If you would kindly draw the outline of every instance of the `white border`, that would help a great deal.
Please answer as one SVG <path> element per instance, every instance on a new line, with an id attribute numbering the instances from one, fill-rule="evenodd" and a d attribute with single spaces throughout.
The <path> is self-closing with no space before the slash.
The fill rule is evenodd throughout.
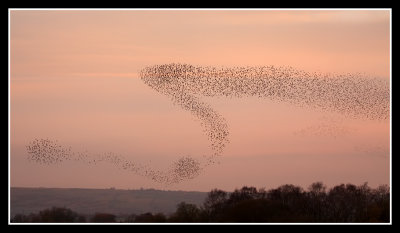
<path id="1" fill-rule="evenodd" d="M 229 11 L 250 11 L 248 10 L 255 11 L 276 11 L 274 10 L 283 11 L 342 11 L 356 11 L 360 10 L 377 11 L 385 11 L 390 10 L 391 13 L 391 8 L 303 8 L 299 9 L 293 8 L 9 8 L 9 10 L 33 11 L 39 10 L 48 11 L 52 11 L 56 10 L 61 11 L 113 11 L 143 11 L 141 10 L 148 11 L 167 11 L 171 10 L 186 11 L 222 11 L 220 10 Z"/>
<path id="2" fill-rule="evenodd" d="M 8 8 L 8 224 L 11 225 L 392 225 L 392 146 L 392 9 L 390 8 L 373 9 L 367 8 L 304 8 L 300 9 L 286 8 L 109 8 L 105 9 L 97 8 L 36 8 Z M 190 11 L 247 11 L 251 10 L 264 11 L 273 11 L 278 10 L 283 11 L 329 11 L 336 10 L 347 11 L 360 10 L 385 11 L 389 10 L 390 14 L 390 170 L 390 222 L 388 223 L 11 223 L 10 208 L 10 165 L 11 161 L 10 152 L 10 128 L 11 114 L 10 107 L 11 109 L 10 100 L 10 62 L 11 64 L 10 55 L 10 30 L 11 26 L 10 21 L 11 11 L 39 11 L 37 10 L 50 11 L 58 10 L 61 11 L 121 11 L 119 10 L 128 11 L 149 11 L 147 10 L 163 11 L 167 10 Z"/>
<path id="3" fill-rule="evenodd" d="M 392 111 L 393 113 L 392 106 L 393 106 L 392 103 L 392 11 L 390 8 L 390 36 L 389 37 L 390 43 L 390 85 L 390 124 L 389 122 L 390 128 L 390 170 L 390 188 L 390 224 L 392 224 L 392 196 L 393 198 L 392 191 Z"/>
<path id="4" fill-rule="evenodd" d="M 10 107 L 11 109 L 10 100 L 11 96 L 10 91 L 10 62 L 11 64 L 10 55 L 10 48 L 11 50 L 10 43 L 10 9 L 8 12 L 8 223 L 10 224 L 11 217 L 10 214 L 10 201 L 11 203 L 10 194 L 10 187 L 11 183 L 10 179 L 10 175 L 11 167 L 10 169 L 11 159 L 10 153 L 11 147 L 11 142 L 10 144 L 11 139 L 10 134 L 10 128 L 11 114 Z"/>

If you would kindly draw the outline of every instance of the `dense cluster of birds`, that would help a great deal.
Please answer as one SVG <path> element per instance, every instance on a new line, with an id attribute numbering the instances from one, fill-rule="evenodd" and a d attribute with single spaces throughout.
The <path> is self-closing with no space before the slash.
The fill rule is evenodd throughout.
<path id="1" fill-rule="evenodd" d="M 211 155 L 204 156 L 202 160 L 195 159 L 188 156 L 182 157 L 173 163 L 169 169 L 165 171 L 157 170 L 146 165 L 140 165 L 113 153 L 108 153 L 100 155 L 90 155 L 86 153 L 75 153 L 69 148 L 64 148 L 55 141 L 44 139 L 36 139 L 27 147 L 31 160 L 46 164 L 61 162 L 65 160 L 77 160 L 95 164 L 102 161 L 111 163 L 122 169 L 147 177 L 159 183 L 171 184 L 194 178 L 200 174 L 205 167 L 215 163 L 217 158 L 222 155 L 224 149 L 229 142 L 229 128 L 224 117 L 211 107 L 211 105 L 201 100 L 201 97 L 245 97 L 256 96 L 262 98 L 267 98 L 274 101 L 290 103 L 300 107 L 304 107 L 336 112 L 347 117 L 377 120 L 387 119 L 390 114 L 390 90 L 388 81 L 376 78 L 366 78 L 359 74 L 333 74 L 311 73 L 290 67 L 281 67 L 271 66 L 218 68 L 214 67 L 172 63 L 147 67 L 140 71 L 140 76 L 143 82 L 156 91 L 170 98 L 177 105 L 188 111 L 199 120 L 210 143 Z"/>
<path id="2" fill-rule="evenodd" d="M 26 146 L 28 154 L 28 160 L 38 163 L 48 165 L 68 161 L 77 161 L 86 163 L 90 165 L 95 165 L 104 162 L 111 164 L 120 169 L 136 173 L 137 174 L 149 178 L 158 183 L 171 184 L 175 184 L 187 179 L 194 179 L 201 171 L 200 163 L 195 159 L 188 157 L 182 157 L 173 163 L 166 171 L 162 170 L 157 170 L 148 165 L 140 164 L 127 159 L 120 155 L 110 152 L 99 154 L 92 154 L 87 151 L 83 152 L 79 152 L 75 151 L 70 147 L 67 148 L 61 145 L 57 140 L 43 139 L 35 139 Z"/>
<path id="3" fill-rule="evenodd" d="M 188 64 L 179 64 L 174 63 L 147 67 L 141 70 L 140 75 L 142 80 L 149 86 L 158 92 L 167 96 L 175 103 L 191 113 L 199 119 L 209 140 L 213 153 L 207 157 L 206 165 L 214 163 L 216 158 L 222 154 L 224 148 L 229 141 L 229 130 L 225 119 L 207 103 L 201 101 L 201 96 L 208 97 L 246 97 L 255 96 L 261 98 L 267 98 L 274 101 L 290 103 L 296 106 L 336 112 L 352 118 L 359 118 L 375 120 L 388 119 L 390 111 L 390 93 L 389 84 L 386 80 L 375 78 L 367 78 L 359 74 L 335 74 L 311 73 L 290 67 L 281 67 L 271 66 L 218 68 L 206 66 L 195 66 Z M 306 131 L 312 130 L 316 133 L 323 133 L 334 137 L 339 133 L 347 133 L 346 129 L 329 125 L 322 125 L 317 128 L 306 129 Z"/>
<path id="4" fill-rule="evenodd" d="M 201 171 L 201 167 L 200 162 L 190 157 L 182 157 L 177 161 L 173 163 L 173 166 L 171 170 L 173 172 L 171 173 L 173 181 L 178 181 L 188 179 L 192 179 L 196 177 L 199 173 Z"/>
<path id="5" fill-rule="evenodd" d="M 213 97 L 217 96 L 238 97 L 256 96 L 282 102 L 287 102 L 304 107 L 313 107 L 325 110 L 334 111 L 350 117 L 373 119 L 385 119 L 389 118 L 390 102 L 389 81 L 377 78 L 367 78 L 359 74 L 335 74 L 311 73 L 290 67 L 263 66 L 253 67 L 241 67 L 223 68 L 196 66 L 185 64 L 169 64 L 147 67 L 142 70 L 140 74 L 143 81 L 157 91 L 173 98 L 174 102 L 196 113 L 201 112 L 195 108 L 203 108 L 204 104 L 198 104 L 199 99 L 194 96 L 204 96 Z"/>
<path id="6" fill-rule="evenodd" d="M 65 148 L 56 141 L 48 139 L 35 139 L 28 145 L 26 147 L 29 154 L 29 160 L 32 161 L 45 164 L 50 164 L 59 163 L 64 161 L 73 159 L 71 148 Z"/>

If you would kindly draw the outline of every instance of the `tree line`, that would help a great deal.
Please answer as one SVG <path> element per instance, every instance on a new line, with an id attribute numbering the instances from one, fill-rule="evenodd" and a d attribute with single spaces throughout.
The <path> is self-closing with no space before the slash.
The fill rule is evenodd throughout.
<path id="1" fill-rule="evenodd" d="M 202 205 L 198 205 L 182 202 L 177 205 L 175 212 L 169 215 L 162 213 L 152 213 L 134 214 L 121 218 L 109 213 L 96 213 L 90 217 L 82 215 L 64 207 L 54 207 L 43 210 L 38 213 L 32 213 L 28 215 L 17 214 L 10 220 L 15 223 L 30 222 L 41 222 L 45 223 L 70 222 L 82 223 L 89 222 L 96 223 L 100 222 L 107 223 L 115 222 L 138 223 L 195 222 L 235 222 L 286 223 L 291 222 L 328 223 L 337 222 L 341 223 L 374 222 L 390 222 L 390 190 L 388 185 L 382 185 L 374 189 L 369 187 L 367 183 L 358 186 L 351 184 L 341 184 L 327 190 L 326 186 L 321 182 L 315 182 L 310 185 L 307 190 L 291 184 L 286 184 L 274 189 L 268 190 L 245 186 L 232 192 L 228 192 L 218 189 L 214 189 L 209 192 Z"/>

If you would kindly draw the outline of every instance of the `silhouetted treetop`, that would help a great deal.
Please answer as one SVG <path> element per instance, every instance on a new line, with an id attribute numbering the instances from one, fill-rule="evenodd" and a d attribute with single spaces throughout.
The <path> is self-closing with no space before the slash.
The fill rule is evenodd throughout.
<path id="1" fill-rule="evenodd" d="M 243 222 L 270 222 L 274 223 L 295 222 L 323 222 L 327 223 L 334 222 L 346 223 L 351 222 L 390 222 L 390 189 L 388 185 L 382 185 L 374 189 L 369 187 L 367 183 L 358 186 L 351 184 L 342 184 L 335 186 L 328 190 L 322 182 L 315 182 L 308 187 L 307 191 L 298 186 L 287 184 L 268 190 L 245 186 L 230 193 L 219 189 L 214 189 L 209 192 L 201 207 L 194 204 L 182 202 L 177 205 L 175 212 L 167 216 L 162 213 L 153 214 L 149 212 L 138 215 L 133 214 L 126 217 L 124 222 L 150 223 L 155 222 Z M 86 218 L 66 208 L 54 207 L 41 211 L 37 214 L 24 215 L 19 213 L 10 220 L 13 222 L 85 222 Z M 107 223 L 116 222 L 116 215 L 108 213 L 96 213 L 88 221 Z"/>

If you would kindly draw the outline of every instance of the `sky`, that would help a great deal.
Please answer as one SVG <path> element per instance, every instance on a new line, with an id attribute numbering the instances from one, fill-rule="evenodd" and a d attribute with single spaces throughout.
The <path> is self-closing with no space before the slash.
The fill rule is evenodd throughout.
<path id="1" fill-rule="evenodd" d="M 390 119 L 353 119 L 339 113 L 310 108 L 303 108 L 265 98 L 201 97 L 225 118 L 229 128 L 229 142 L 216 163 L 207 167 L 197 177 L 170 185 L 160 184 L 146 177 L 116 167 L 109 163 L 88 164 L 81 161 L 69 161 L 47 165 L 28 160 L 27 145 L 35 139 L 52 139 L 76 151 L 93 155 L 110 152 L 120 155 L 129 160 L 162 170 L 182 156 L 197 158 L 210 153 L 209 142 L 198 119 L 165 96 L 146 85 L 139 76 L 140 70 L 148 66 L 177 63 L 217 67 L 266 66 L 291 67 L 308 72 L 319 72 L 331 74 L 359 73 L 363 77 L 390 81 L 390 10 L 73 10 L 14 10 L 9 11 L 9 58 L 10 118 L 9 122 L 10 158 L 10 187 L 37 187 L 114 188 L 129 189 L 146 188 L 205 191 L 217 188 L 230 191 L 245 185 L 258 187 L 273 188 L 283 184 L 293 184 L 305 187 L 316 181 L 321 181 L 330 187 L 343 183 L 362 184 L 366 182 L 373 187 L 390 182 Z"/>

